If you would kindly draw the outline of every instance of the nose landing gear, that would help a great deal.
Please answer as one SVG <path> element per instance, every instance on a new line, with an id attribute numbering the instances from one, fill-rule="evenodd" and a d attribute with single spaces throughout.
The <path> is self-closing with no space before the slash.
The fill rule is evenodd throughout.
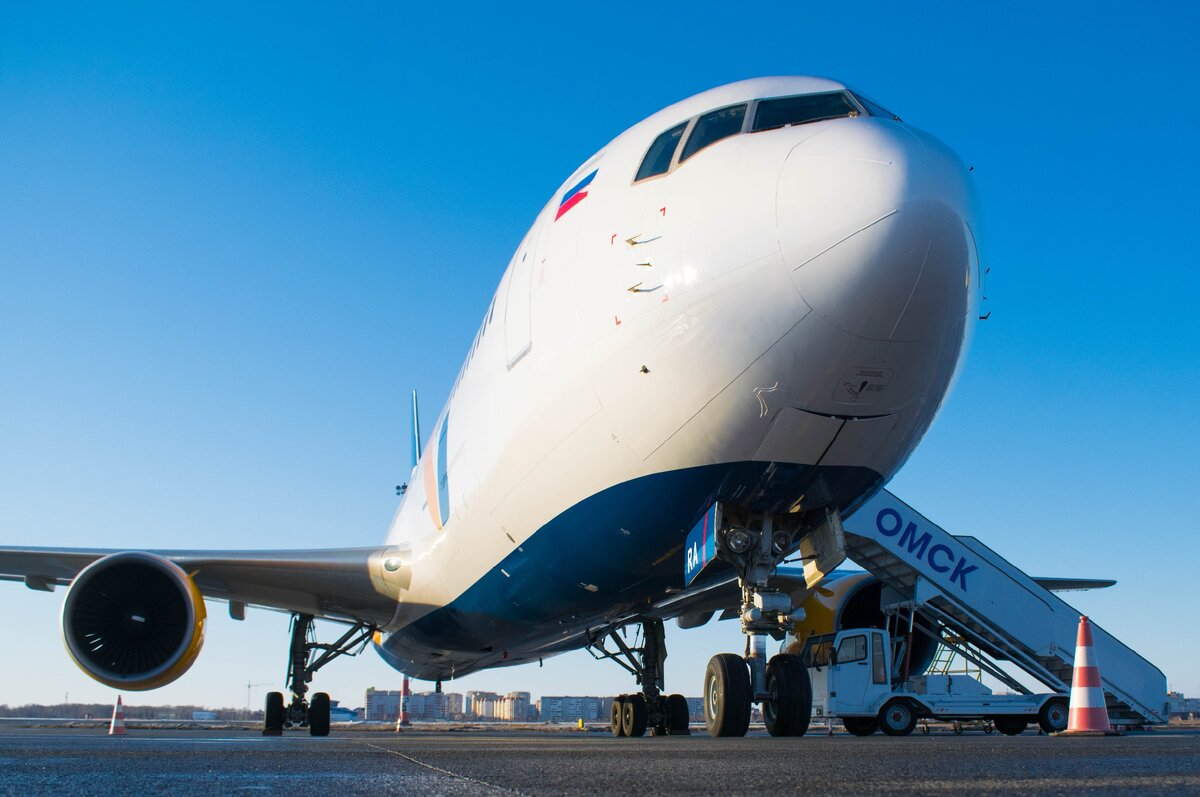
<path id="1" fill-rule="evenodd" d="M 779 641 L 803 616 L 802 610 L 792 608 L 791 596 L 769 587 L 770 576 L 774 569 L 799 547 L 805 564 L 805 576 L 810 588 L 844 559 L 844 539 L 839 515 L 831 512 L 817 528 L 806 534 L 767 515 L 721 529 L 716 536 L 717 556 L 735 566 L 742 592 L 741 623 L 746 639 L 745 655 L 719 654 L 710 660 L 704 681 L 705 722 L 710 736 L 744 736 L 748 729 L 752 703 L 761 703 L 765 727 L 772 736 L 800 736 L 807 732 L 811 715 L 812 695 L 808 672 L 799 657 L 782 653 L 766 660 L 767 635 Z"/>

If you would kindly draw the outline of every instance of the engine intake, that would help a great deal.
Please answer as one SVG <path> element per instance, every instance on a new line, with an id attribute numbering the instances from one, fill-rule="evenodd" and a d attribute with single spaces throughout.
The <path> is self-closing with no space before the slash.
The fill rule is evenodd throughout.
<path id="1" fill-rule="evenodd" d="M 101 558 L 80 572 L 71 585 L 64 603 L 62 621 L 64 641 L 76 664 L 92 678 L 111 687 L 137 691 L 157 688 L 175 680 L 191 667 L 202 646 L 206 613 L 202 597 L 192 579 L 177 565 L 157 555 L 141 552 L 123 552 Z"/>
<path id="2" fill-rule="evenodd" d="M 887 619 L 881 607 L 882 583 L 874 576 L 866 572 L 849 574 L 822 584 L 821 588 L 811 594 L 802 604 L 805 614 L 804 619 L 797 623 L 791 635 L 789 652 L 798 654 L 802 652 L 804 641 L 811 636 L 828 634 L 851 628 L 887 628 Z M 934 659 L 939 645 L 935 639 L 922 633 L 915 633 L 912 639 L 912 648 L 908 656 L 909 675 L 925 674 Z M 926 616 L 925 623 L 931 626 L 936 624 Z M 917 609 L 917 618 L 923 618 L 923 612 Z"/>

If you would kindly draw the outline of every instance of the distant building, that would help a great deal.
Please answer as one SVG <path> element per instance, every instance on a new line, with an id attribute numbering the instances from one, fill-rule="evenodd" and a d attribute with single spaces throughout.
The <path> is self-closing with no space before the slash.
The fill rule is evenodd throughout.
<path id="1" fill-rule="evenodd" d="M 687 697 L 689 716 L 689 721 L 700 722 L 705 721 L 704 710 L 704 700 L 700 697 Z"/>
<path id="2" fill-rule="evenodd" d="M 463 715 L 463 710 L 464 696 L 460 693 L 444 693 L 445 700 L 444 709 L 446 719 L 460 719 Z"/>
<path id="3" fill-rule="evenodd" d="M 1168 692 L 1168 707 L 1170 717 L 1189 720 L 1195 719 L 1200 717 L 1200 698 L 1187 698 L 1180 692 Z"/>
<path id="4" fill-rule="evenodd" d="M 339 706 L 331 706 L 330 711 L 330 719 L 334 722 L 351 722 L 358 720 L 358 715 L 355 710 Z"/>
<path id="5" fill-rule="evenodd" d="M 372 687 L 367 689 L 365 695 L 365 720 L 370 721 L 383 721 L 394 722 L 399 718 L 401 699 L 401 692 L 397 690 L 377 690 Z"/>
<path id="6" fill-rule="evenodd" d="M 442 721 L 461 717 L 463 712 L 463 695 L 459 693 L 447 693 L 432 691 L 410 693 L 408 706 L 409 716 L 412 721 Z M 401 706 L 401 692 L 397 690 L 378 690 L 371 688 L 366 690 L 363 718 L 369 721 L 380 721 L 395 722 L 399 717 Z"/>
<path id="7" fill-rule="evenodd" d="M 608 721 L 610 717 L 612 697 L 581 696 L 544 696 L 538 703 L 538 714 L 542 722 L 557 723 L 572 723 L 581 719 L 585 721 Z"/>
<path id="8" fill-rule="evenodd" d="M 445 697 L 444 693 L 429 691 L 413 693 L 410 699 L 410 711 L 411 719 L 415 721 L 433 721 L 445 719 Z"/>
<path id="9" fill-rule="evenodd" d="M 475 719 L 496 719 L 496 707 L 500 700 L 499 696 L 495 693 L 483 691 L 468 691 L 465 696 L 464 705 L 464 711 L 467 717 Z"/>
<path id="10" fill-rule="evenodd" d="M 496 718 L 505 721 L 525 722 L 529 720 L 530 714 L 530 692 L 513 692 L 509 693 L 499 700 Z"/>

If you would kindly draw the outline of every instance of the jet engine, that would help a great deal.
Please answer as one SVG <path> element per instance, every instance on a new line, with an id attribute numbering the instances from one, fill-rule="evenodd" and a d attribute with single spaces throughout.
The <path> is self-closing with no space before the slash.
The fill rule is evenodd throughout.
<path id="1" fill-rule="evenodd" d="M 201 594 L 190 576 L 177 565 L 157 555 L 141 552 L 123 552 L 102 557 L 81 571 L 70 586 L 63 606 L 62 629 L 67 650 L 78 666 L 94 679 L 111 687 L 128 690 L 149 690 L 171 683 L 190 668 L 201 649 L 206 612 Z"/>
<path id="2" fill-rule="evenodd" d="M 881 607 L 882 583 L 870 573 L 854 573 L 825 581 L 801 603 L 805 618 L 796 624 L 789 638 L 788 653 L 800 654 L 808 637 L 835 633 L 850 628 L 887 628 L 887 619 Z M 908 675 L 917 675 L 925 673 L 936 655 L 939 642 L 924 633 L 914 631 L 908 656 Z M 901 620 L 902 627 L 899 631 L 893 626 L 890 630 L 902 641 L 907 627 L 907 614 Z M 925 626 L 934 626 L 932 622 L 926 620 Z"/>

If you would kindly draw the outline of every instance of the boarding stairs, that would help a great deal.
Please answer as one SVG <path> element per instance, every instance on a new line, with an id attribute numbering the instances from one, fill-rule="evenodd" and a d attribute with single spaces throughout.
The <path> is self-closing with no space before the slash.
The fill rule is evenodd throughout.
<path id="1" fill-rule="evenodd" d="M 996 661 L 1009 661 L 1054 691 L 1069 692 L 1080 613 L 974 537 L 951 535 L 884 489 L 874 497 L 843 522 L 847 556 L 881 580 L 893 602 L 917 608 L 917 617 L 951 630 Z M 1166 723 L 1166 678 L 1159 669 L 1093 622 L 1094 652 L 1099 664 L 1110 719 L 1116 726 Z M 1020 692 L 1028 690 L 996 668 L 996 675 Z M 938 627 L 922 629 L 940 637 Z"/>

